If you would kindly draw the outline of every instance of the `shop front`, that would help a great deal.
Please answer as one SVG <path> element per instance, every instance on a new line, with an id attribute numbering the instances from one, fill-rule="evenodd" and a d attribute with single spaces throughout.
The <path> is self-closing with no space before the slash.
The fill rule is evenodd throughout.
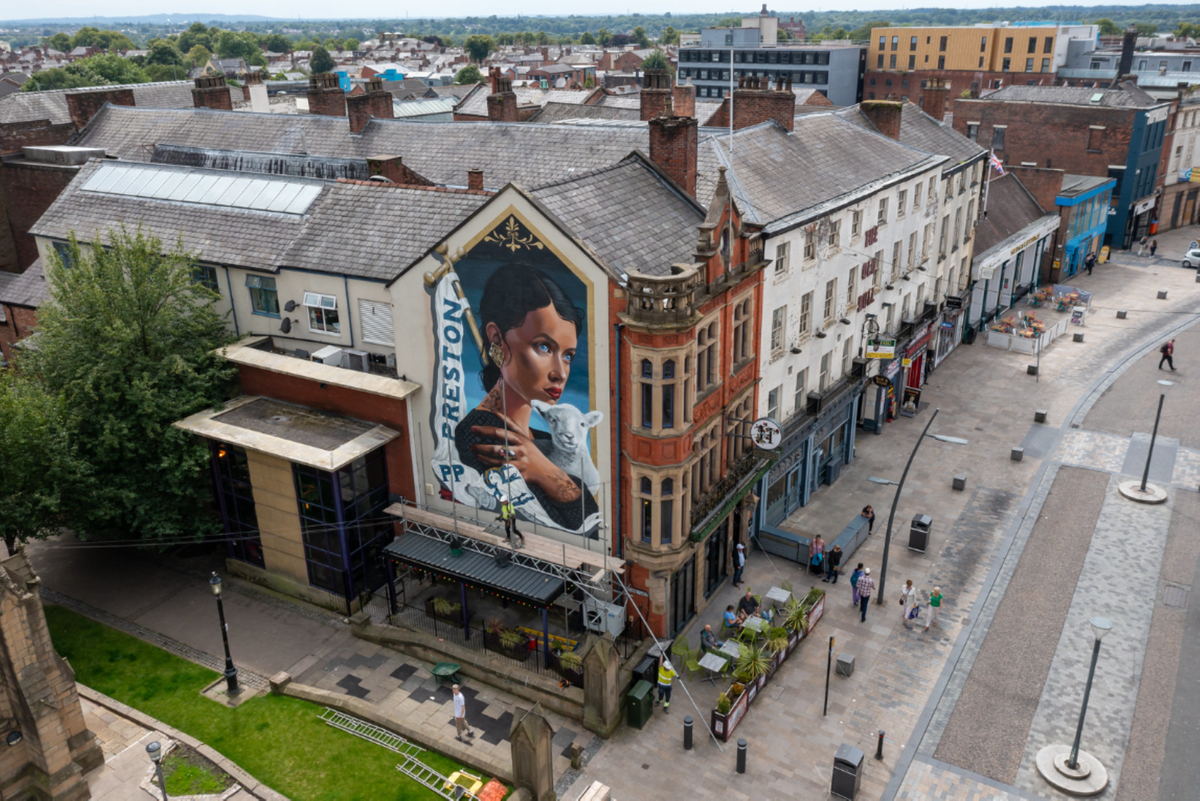
<path id="1" fill-rule="evenodd" d="M 1060 218 L 1056 215 L 1045 215 L 1018 230 L 976 256 L 972 268 L 972 279 L 970 303 L 967 313 L 968 324 L 981 330 L 991 321 L 1013 306 L 1015 302 L 1028 293 L 1039 281 L 1039 266 L 1052 234 L 1059 228 Z"/>
<path id="2" fill-rule="evenodd" d="M 1057 270 L 1052 265 L 1047 282 L 1058 283 L 1084 269 L 1086 259 L 1089 253 L 1099 254 L 1108 222 L 1112 192 L 1116 185 L 1115 179 L 1086 176 L 1065 176 L 1063 188 L 1054 201 L 1060 212 L 1060 241 L 1063 249 L 1056 260 Z"/>
<path id="3" fill-rule="evenodd" d="M 1142 237 L 1149 237 L 1152 233 L 1152 224 L 1156 216 L 1155 206 L 1158 198 L 1153 195 L 1139 201 L 1133 206 L 1127 219 L 1125 240 L 1130 248 L 1137 246 Z"/>
<path id="4" fill-rule="evenodd" d="M 935 342 L 931 348 L 933 367 L 938 367 L 962 339 L 966 318 L 964 310 L 969 303 L 970 295 L 970 289 L 964 289 L 958 296 L 948 295 L 945 302 L 945 306 L 939 323 Z"/>
<path id="5" fill-rule="evenodd" d="M 903 384 L 904 390 L 919 390 L 924 386 L 927 362 L 927 351 L 933 339 L 935 325 L 931 322 L 924 324 L 916 329 L 912 339 L 904 351 L 901 366 L 904 375 Z M 902 411 L 906 401 L 902 394 Z"/>

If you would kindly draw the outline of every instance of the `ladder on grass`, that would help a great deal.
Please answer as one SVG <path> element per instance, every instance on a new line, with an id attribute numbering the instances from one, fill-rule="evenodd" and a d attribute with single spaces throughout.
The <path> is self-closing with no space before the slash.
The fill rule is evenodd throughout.
<path id="1" fill-rule="evenodd" d="M 449 783 L 449 779 L 410 755 L 405 755 L 400 763 L 396 765 L 396 769 L 407 775 L 418 783 L 450 801 L 457 801 L 457 799 L 476 799 L 477 796 L 469 792 L 466 788 L 456 785 L 452 785 L 450 791 L 444 786 Z"/>
<path id="2" fill-rule="evenodd" d="M 345 731 L 363 739 L 377 744 L 404 756 L 411 758 L 425 749 L 410 742 L 386 729 L 333 709 L 326 708 L 320 719 L 332 727 Z"/>

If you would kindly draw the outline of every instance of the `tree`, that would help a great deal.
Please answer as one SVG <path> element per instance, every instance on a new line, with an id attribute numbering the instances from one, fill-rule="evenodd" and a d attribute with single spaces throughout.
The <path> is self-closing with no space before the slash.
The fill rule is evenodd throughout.
<path id="1" fill-rule="evenodd" d="M 11 555 L 18 543 L 44 538 L 65 522 L 64 508 L 81 478 L 82 465 L 76 457 L 70 442 L 61 398 L 51 393 L 37 380 L 11 371 L 4 371 L 0 376 L 0 462 L 5 466 L 0 472 L 0 496 L 5 500 L 0 506 L 0 533 Z"/>
<path id="2" fill-rule="evenodd" d="M 190 62 L 193 67 L 200 67 L 206 64 L 212 55 L 210 51 L 206 49 L 203 45 L 197 44 L 190 49 L 187 53 L 186 59 Z"/>
<path id="3" fill-rule="evenodd" d="M 484 78 L 475 64 L 470 64 L 458 71 L 453 82 L 457 84 L 473 84 L 481 82 Z"/>
<path id="4" fill-rule="evenodd" d="M 149 79 L 144 70 L 131 61 L 115 54 L 100 54 L 75 61 L 63 68 L 55 68 L 38 72 L 21 86 L 22 91 L 41 91 L 53 89 L 63 89 L 120 84 L 146 83 Z"/>
<path id="5" fill-rule="evenodd" d="M 638 26 L 633 29 L 633 38 L 642 48 L 649 47 L 650 43 L 647 33 L 644 27 Z"/>
<path id="6" fill-rule="evenodd" d="M 146 57 L 145 62 L 146 65 L 173 65 L 177 66 L 183 64 L 183 56 L 174 44 L 163 40 L 158 40 L 151 47 L 149 52 Z"/>
<path id="7" fill-rule="evenodd" d="M 882 28 L 891 27 L 889 22 L 885 20 L 873 20 L 867 22 L 851 31 L 846 38 L 854 40 L 862 41 L 871 39 L 873 28 Z M 833 39 L 839 37 L 829 37 Z"/>
<path id="8" fill-rule="evenodd" d="M 181 51 L 189 51 L 198 44 L 210 52 L 212 52 L 214 48 L 213 38 L 208 29 L 203 23 L 198 22 L 192 24 L 185 32 L 180 35 L 178 45 Z"/>
<path id="9" fill-rule="evenodd" d="M 605 27 L 601 27 L 596 35 L 597 42 L 602 46 L 608 46 L 611 41 L 611 35 Z"/>
<path id="10" fill-rule="evenodd" d="M 360 48 L 361 42 L 359 39 L 350 37 L 344 40 L 344 46 L 346 50 L 352 51 L 356 51 Z M 449 37 L 445 37 L 446 47 L 451 46 Z"/>
<path id="11" fill-rule="evenodd" d="M 1147 24 L 1139 23 L 1135 24 L 1139 37 L 1153 37 L 1157 35 L 1158 30 L 1158 26 L 1152 23 Z"/>
<path id="12" fill-rule="evenodd" d="M 641 68 L 644 70 L 665 70 L 669 68 L 669 63 L 663 51 L 655 49 L 642 61 Z"/>
<path id="13" fill-rule="evenodd" d="M 579 38 L 579 43 L 583 45 L 592 45 L 596 44 L 596 40 L 590 31 L 584 31 Z"/>
<path id="14" fill-rule="evenodd" d="M 680 37 L 679 32 L 673 27 L 668 25 L 662 32 L 658 40 L 660 44 L 668 45 L 671 44 L 678 44 Z"/>
<path id="15" fill-rule="evenodd" d="M 1200 37 L 1200 25 L 1183 22 L 1179 22 L 1175 30 L 1175 34 L 1177 38 L 1195 38 Z"/>
<path id="16" fill-rule="evenodd" d="M 61 52 L 66 52 L 72 49 L 70 37 L 66 33 L 60 32 L 54 34 L 44 41 L 45 46 Z"/>
<path id="17" fill-rule="evenodd" d="M 233 390 L 236 370 L 213 352 L 231 340 L 222 316 L 214 309 L 218 296 L 194 280 L 195 259 L 178 243 L 166 253 L 161 241 L 139 229 L 134 234 L 123 228 L 111 232 L 103 246 L 81 248 L 73 234 L 67 246 L 68 269 L 57 254 L 50 254 L 47 270 L 51 299 L 39 308 L 38 347 L 22 360 L 22 369 L 64 400 L 71 442 L 87 468 L 85 478 L 78 482 L 68 524 L 79 536 L 174 540 L 213 533 L 215 526 L 209 515 L 208 450 L 172 423 L 223 401 Z"/>
<path id="18" fill-rule="evenodd" d="M 464 49 L 467 55 L 476 63 L 482 63 L 487 57 L 490 52 L 497 50 L 497 45 L 490 35 L 475 34 L 470 36 L 465 40 Z"/>
<path id="19" fill-rule="evenodd" d="M 265 38 L 264 43 L 268 51 L 278 53 L 287 53 L 292 49 L 291 41 L 286 37 L 281 34 L 272 34 Z"/>
<path id="20" fill-rule="evenodd" d="M 1094 21 L 1093 24 L 1098 26 L 1100 35 L 1107 36 L 1119 35 L 1123 32 L 1121 27 L 1108 18 L 1101 18 Z"/>
<path id="21" fill-rule="evenodd" d="M 187 79 L 188 71 L 188 67 L 181 65 L 148 65 L 142 68 L 148 80 L 152 82 L 171 81 L 178 81 Z"/>
<path id="22" fill-rule="evenodd" d="M 130 84 L 147 82 L 147 78 L 143 70 L 131 61 L 116 54 L 99 54 L 82 59 L 69 65 L 64 69 L 71 70 L 78 68 L 97 74 L 111 84 Z"/>
<path id="23" fill-rule="evenodd" d="M 609 40 L 609 45 L 616 47 L 622 47 L 626 45 L 634 43 L 634 41 L 632 37 L 626 34 L 613 34 Z"/>
<path id="24" fill-rule="evenodd" d="M 134 43 L 124 34 L 118 31 L 108 30 L 100 30 L 94 27 L 84 26 L 72 38 L 70 47 L 95 47 L 104 51 L 134 49 Z"/>
<path id="25" fill-rule="evenodd" d="M 333 59 L 325 48 L 321 46 L 317 46 L 313 51 L 310 61 L 310 68 L 313 73 L 327 73 L 332 71 L 336 65 Z"/>
<path id="26" fill-rule="evenodd" d="M 216 52 L 219 58 L 226 59 L 242 58 L 248 62 L 254 57 L 261 53 L 256 36 L 250 32 L 242 32 L 222 31 L 217 40 Z"/>

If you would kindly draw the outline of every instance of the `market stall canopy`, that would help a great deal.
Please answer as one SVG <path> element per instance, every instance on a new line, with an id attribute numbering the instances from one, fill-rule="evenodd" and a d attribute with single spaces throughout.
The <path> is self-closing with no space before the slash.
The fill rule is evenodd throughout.
<path id="1" fill-rule="evenodd" d="M 566 583 L 561 579 L 512 563 L 502 566 L 495 557 L 464 548 L 455 556 L 448 542 L 410 533 L 398 537 L 384 549 L 385 556 L 401 563 L 457 581 L 525 603 L 540 607 L 548 607 L 563 593 Z"/>

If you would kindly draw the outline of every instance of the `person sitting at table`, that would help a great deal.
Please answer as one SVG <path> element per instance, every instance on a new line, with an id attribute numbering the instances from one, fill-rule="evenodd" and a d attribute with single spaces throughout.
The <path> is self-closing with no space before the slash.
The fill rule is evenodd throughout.
<path id="1" fill-rule="evenodd" d="M 712 631 L 711 624 L 706 624 L 701 634 L 701 649 L 704 654 L 719 649 L 723 643 L 717 640 Z"/>
<path id="2" fill-rule="evenodd" d="M 751 590 L 748 587 L 746 595 L 740 601 L 738 605 L 738 615 L 739 623 L 745 621 L 745 619 L 757 613 L 759 609 L 759 604 L 752 594 Z"/>
<path id="3" fill-rule="evenodd" d="M 735 607 L 732 605 L 728 605 L 724 613 L 724 624 L 726 628 L 733 629 L 740 628 L 742 619 L 739 615 L 735 613 Z"/>

